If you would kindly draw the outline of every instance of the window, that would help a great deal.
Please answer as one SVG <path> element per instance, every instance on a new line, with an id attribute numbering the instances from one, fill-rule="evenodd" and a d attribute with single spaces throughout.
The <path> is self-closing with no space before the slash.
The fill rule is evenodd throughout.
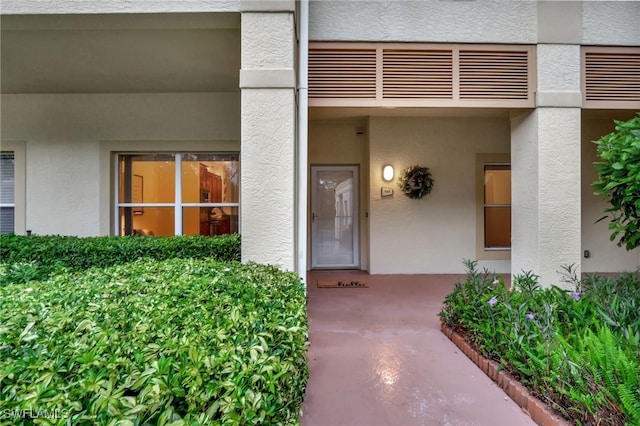
<path id="1" fill-rule="evenodd" d="M 181 235 L 204 235 L 208 236 L 233 233 L 238 233 L 239 191 L 239 154 L 189 153 L 146 153 L 144 154 L 118 154 L 117 159 L 118 170 L 117 175 L 116 227 L 121 235 L 156 235 L 160 236 Z"/>
<path id="2" fill-rule="evenodd" d="M 0 152 L 0 233 L 7 234 L 15 232 L 15 156 L 13 152 Z"/>
<path id="3" fill-rule="evenodd" d="M 511 169 L 509 164 L 484 164 L 484 198 L 483 202 L 484 230 L 484 248 L 488 250 L 495 249 L 510 249 L 511 245 Z"/>

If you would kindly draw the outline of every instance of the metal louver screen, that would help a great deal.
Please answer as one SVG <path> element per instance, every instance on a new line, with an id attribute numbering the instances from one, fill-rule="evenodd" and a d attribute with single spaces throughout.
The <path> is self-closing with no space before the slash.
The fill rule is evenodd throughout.
<path id="1" fill-rule="evenodd" d="M 383 54 L 383 98 L 394 99 L 452 99 L 453 93 L 453 56 L 451 50 L 398 50 L 384 49 Z"/>
<path id="2" fill-rule="evenodd" d="M 314 98 L 367 98 L 374 99 L 376 95 L 376 49 L 313 49 L 309 50 L 309 97 Z"/>
<path id="3" fill-rule="evenodd" d="M 640 102 L 640 50 L 633 52 L 585 52 L 585 101 L 631 101 Z"/>
<path id="4" fill-rule="evenodd" d="M 460 65 L 460 99 L 491 99 L 526 100 L 529 94 L 528 57 L 528 51 L 467 51 L 461 50 L 459 59 Z"/>

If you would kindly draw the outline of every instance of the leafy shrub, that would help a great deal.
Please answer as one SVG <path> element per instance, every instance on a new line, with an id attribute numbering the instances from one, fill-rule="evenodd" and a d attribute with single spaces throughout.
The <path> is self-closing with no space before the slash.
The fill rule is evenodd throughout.
<path id="1" fill-rule="evenodd" d="M 179 258 L 191 258 L 198 259 L 211 258 L 221 261 L 240 260 L 240 236 L 236 234 L 213 237 L 193 236 L 159 237 L 141 237 L 137 236 L 117 237 L 30 236 L 6 235 L 0 236 L 0 260 L 6 270 L 0 279 L 0 284 L 8 282 L 24 282 L 45 278 L 62 267 L 77 271 L 93 267 L 106 267 L 126 263 L 144 257 L 160 260 Z"/>
<path id="2" fill-rule="evenodd" d="M 446 297 L 440 316 L 443 322 L 459 332 L 484 355 L 497 361 L 541 398 L 566 417 L 581 425 L 613 425 L 640 424 L 640 273 L 621 274 L 617 279 L 592 276 L 582 282 L 577 279 L 571 267 L 566 268 L 567 279 L 576 285 L 575 291 L 568 292 L 557 287 L 541 289 L 534 274 L 524 273 L 514 278 L 513 291 L 509 291 L 500 277 L 486 271 L 478 272 L 476 261 L 465 261 L 468 272 L 465 282 L 456 284 L 454 291 Z"/>
<path id="3" fill-rule="evenodd" d="M 628 339 L 632 340 L 634 344 L 640 345 L 640 272 L 620 274 L 615 280 L 610 277 L 602 276 L 587 276 L 583 282 L 583 286 L 587 291 L 586 295 L 602 319 L 611 327 Z"/>
<path id="4" fill-rule="evenodd" d="M 25 414 L 40 411 L 57 414 L 61 418 L 47 420 L 54 424 L 96 425 L 292 424 L 296 424 L 308 375 L 305 356 L 307 328 L 304 287 L 297 275 L 258 264 L 220 263 L 213 260 L 175 259 L 164 261 L 142 259 L 131 263 L 80 272 L 68 270 L 53 275 L 46 281 L 0 286 L 0 403 L 2 419 L 9 419 L 11 424 L 31 424 Z"/>
<path id="5" fill-rule="evenodd" d="M 615 121 L 615 132 L 605 135 L 595 142 L 597 146 L 597 155 L 603 160 L 593 164 L 598 174 L 598 180 L 593 183 L 596 195 L 604 195 L 611 206 L 604 211 L 611 215 L 608 228 L 613 231 L 610 237 L 612 241 L 621 233 L 620 245 L 624 244 L 628 251 L 640 246 L 640 113 L 632 119 L 625 122 L 621 121 Z"/>

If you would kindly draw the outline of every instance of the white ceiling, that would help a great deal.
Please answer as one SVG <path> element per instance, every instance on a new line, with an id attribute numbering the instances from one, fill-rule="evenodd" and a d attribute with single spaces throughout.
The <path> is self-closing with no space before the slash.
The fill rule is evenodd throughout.
<path id="1" fill-rule="evenodd" d="M 0 79 L 2 93 L 95 93 L 238 92 L 240 61 L 240 14 L 172 14 L 168 15 L 120 15 L 2 16 Z"/>

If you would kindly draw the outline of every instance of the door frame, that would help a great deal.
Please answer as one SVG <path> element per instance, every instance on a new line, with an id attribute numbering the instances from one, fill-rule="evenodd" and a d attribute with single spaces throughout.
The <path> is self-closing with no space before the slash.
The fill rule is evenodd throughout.
<path id="1" fill-rule="evenodd" d="M 361 265 L 360 252 L 360 223 L 359 219 L 360 215 L 360 166 L 357 164 L 346 164 L 342 165 L 330 164 L 312 164 L 310 167 L 310 196 L 309 221 L 310 259 L 311 269 L 360 269 Z M 353 263 L 348 264 L 318 265 L 315 255 L 314 241 L 317 239 L 316 234 L 316 227 L 314 224 L 314 209 L 317 193 L 315 184 L 316 180 L 316 175 L 318 171 L 352 171 L 354 181 L 352 187 L 352 225 Z"/>

